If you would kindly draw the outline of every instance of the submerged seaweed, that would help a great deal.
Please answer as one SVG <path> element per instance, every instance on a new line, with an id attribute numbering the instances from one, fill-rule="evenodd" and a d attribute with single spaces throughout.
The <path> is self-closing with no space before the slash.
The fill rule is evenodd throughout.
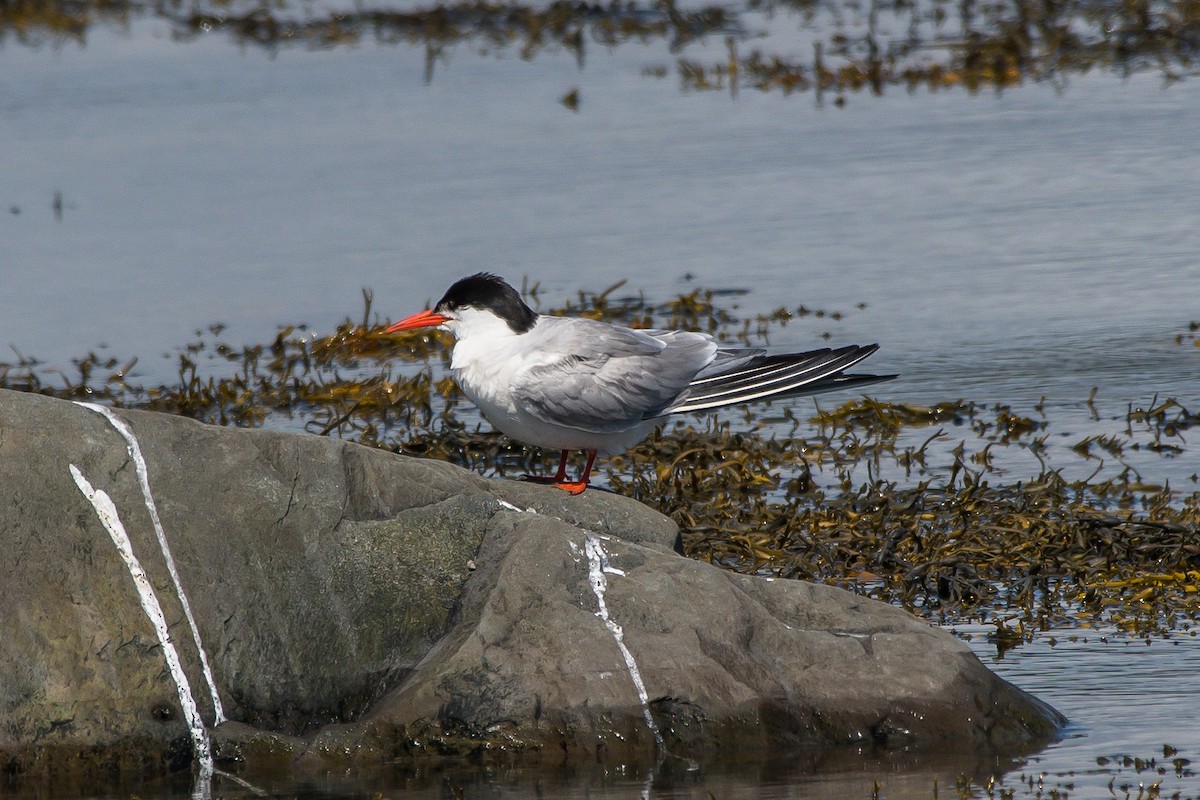
<path id="1" fill-rule="evenodd" d="M 85 40 L 89 28 L 102 23 L 127 27 L 140 16 L 164 20 L 177 40 L 225 34 L 241 45 L 274 50 L 297 46 L 325 49 L 363 44 L 416 47 L 425 53 L 425 81 L 432 81 L 437 64 L 461 47 L 482 55 L 509 49 L 528 60 L 543 52 L 566 53 L 581 67 L 590 47 L 610 48 L 627 43 L 663 43 L 682 88 L 690 90 L 813 92 L 820 101 L 828 94 L 840 105 L 849 93 L 963 87 L 969 91 L 1000 90 L 1031 81 L 1050 81 L 1061 87 L 1072 76 L 1100 69 L 1122 76 L 1153 69 L 1169 82 L 1194 75 L 1200 32 L 1200 0 L 1132 0 L 1118 4 L 1093 0 L 1007 0 L 1003 2 L 852 2 L 824 5 L 796 0 L 711 4 L 681 10 L 673 0 L 598 4 L 560 0 L 544 4 L 497 3 L 478 0 L 378 7 L 213 0 L 183 4 L 169 0 L 17 0 L 0 3 L 0 38 L 33 45 Z M 799 48 L 790 36 L 776 43 L 762 29 L 775 17 L 788 16 L 807 35 Z M 661 62 L 642 69 L 647 77 L 666 77 L 672 70 Z M 710 39 L 725 43 L 718 59 L 706 45 Z"/>

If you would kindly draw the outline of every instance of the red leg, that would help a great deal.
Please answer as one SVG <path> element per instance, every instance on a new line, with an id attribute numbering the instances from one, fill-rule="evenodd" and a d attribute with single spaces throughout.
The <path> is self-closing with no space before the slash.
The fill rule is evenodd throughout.
<path id="1" fill-rule="evenodd" d="M 588 457 L 585 468 L 579 481 L 573 482 L 565 480 L 565 452 L 564 455 L 563 467 L 560 471 L 560 477 L 555 483 L 556 487 L 575 495 L 581 494 L 587 488 L 592 467 L 597 455 L 597 450 L 587 450 Z"/>
<path id="2" fill-rule="evenodd" d="M 552 476 L 523 475 L 522 479 L 531 482 L 553 484 L 557 485 L 566 481 L 566 470 L 569 453 L 567 450 L 562 450 L 560 462 L 556 475 Z"/>
<path id="3" fill-rule="evenodd" d="M 560 463 L 554 479 L 555 483 L 565 482 L 567 473 L 566 471 L 569 454 L 569 450 L 563 450 L 561 453 Z"/>

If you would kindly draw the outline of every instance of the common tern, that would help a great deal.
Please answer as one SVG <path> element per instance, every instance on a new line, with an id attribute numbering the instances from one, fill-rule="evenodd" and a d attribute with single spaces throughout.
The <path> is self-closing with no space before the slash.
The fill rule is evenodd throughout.
<path id="1" fill-rule="evenodd" d="M 896 377 L 892 375 L 848 375 L 843 372 L 878 350 L 878 344 L 772 355 L 761 349 L 726 347 L 706 334 L 686 331 L 633 329 L 594 320 L 537 314 L 503 278 L 483 272 L 455 282 L 433 308 L 405 318 L 386 329 L 386 334 L 434 326 L 456 337 L 450 369 L 458 385 L 494 426 L 511 438 L 540 448 L 561 450 L 561 460 L 555 476 L 529 477 L 577 495 L 586 489 L 597 453 L 620 453 L 646 437 L 666 416 L 775 397 L 797 396 L 858 387 Z M 567 480 L 568 454 L 575 449 L 587 452 L 586 466 L 578 480 Z"/>

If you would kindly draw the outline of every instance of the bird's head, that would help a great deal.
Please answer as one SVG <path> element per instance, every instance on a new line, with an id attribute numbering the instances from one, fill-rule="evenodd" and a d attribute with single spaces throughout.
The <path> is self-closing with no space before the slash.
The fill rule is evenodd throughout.
<path id="1" fill-rule="evenodd" d="M 448 331 L 459 338 L 469 330 L 491 328 L 502 322 L 513 334 L 522 334 L 531 329 L 536 322 L 538 314 L 526 305 L 518 292 L 500 277 L 487 273 L 479 273 L 460 280 L 453 284 L 434 307 L 405 318 L 387 328 L 385 334 L 427 327 L 436 327 Z"/>

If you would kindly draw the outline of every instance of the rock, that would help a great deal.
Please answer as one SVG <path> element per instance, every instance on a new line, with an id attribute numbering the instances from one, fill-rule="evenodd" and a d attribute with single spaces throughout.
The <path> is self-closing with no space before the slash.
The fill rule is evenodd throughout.
<path id="1" fill-rule="evenodd" d="M 898 609 L 827 586 L 745 576 L 622 541 L 598 537 L 546 516 L 506 513 L 484 539 L 478 561 L 487 566 L 466 586 L 458 626 L 437 644 L 415 674 L 368 713 L 368 720 L 412 727 L 439 720 L 441 741 L 491 739 L 515 747 L 552 743 L 573 752 L 630 754 L 655 749 L 654 731 L 642 717 L 631 667 L 622 656 L 613 631 L 596 619 L 601 595 L 609 617 L 617 623 L 649 697 L 648 710 L 670 753 L 760 751 L 837 743 L 1009 748 L 1052 733 L 1058 720 L 1053 712 L 995 676 L 958 640 Z M 606 574 L 602 592 L 592 584 L 597 559 L 605 559 L 616 572 Z"/>
<path id="2" fill-rule="evenodd" d="M 656 753 L 656 737 L 674 754 L 856 742 L 1026 748 L 1052 735 L 1063 720 L 1055 711 L 994 676 L 957 639 L 897 609 L 829 587 L 741 576 L 677 556 L 678 532 L 671 521 L 627 498 L 592 490 L 577 498 L 544 486 L 485 479 L 448 464 L 399 456 L 322 437 L 215 427 L 163 414 L 121 411 L 108 413 L 131 431 L 144 458 L 146 479 L 207 659 L 226 722 L 211 733 L 218 758 L 309 763 L 485 748 L 573 755 Z M 217 722 L 216 704 L 181 599 L 170 576 L 130 447 L 114 423 L 100 411 L 35 395 L 0 392 L 0 591 L 0 771 L 29 774 L 59 766 L 159 770 L 188 764 L 192 755 L 186 708 L 129 568 L 100 518 L 106 493 L 160 605 L 182 673 L 206 728 Z"/>

